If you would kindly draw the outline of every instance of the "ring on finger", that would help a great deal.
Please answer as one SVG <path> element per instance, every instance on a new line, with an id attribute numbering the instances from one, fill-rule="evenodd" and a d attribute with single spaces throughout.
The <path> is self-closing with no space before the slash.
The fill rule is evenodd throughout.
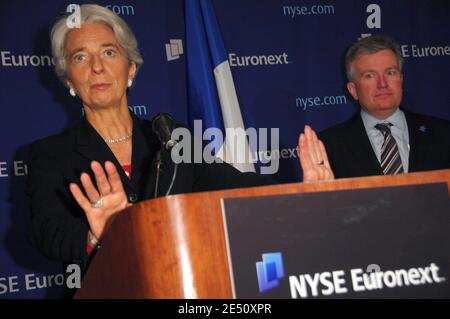
<path id="1" fill-rule="evenodd" d="M 323 160 L 318 160 L 317 163 L 317 165 L 324 165 L 324 160 L 322 159 Z"/>
<path id="2" fill-rule="evenodd" d="M 103 206 L 104 204 L 104 198 L 101 196 L 96 202 L 92 203 L 91 202 L 91 207 L 94 208 L 99 208 Z"/>

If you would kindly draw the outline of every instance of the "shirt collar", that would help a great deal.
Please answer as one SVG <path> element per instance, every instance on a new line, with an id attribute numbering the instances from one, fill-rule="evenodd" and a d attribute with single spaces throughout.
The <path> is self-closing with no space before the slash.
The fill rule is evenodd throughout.
<path id="1" fill-rule="evenodd" d="M 396 110 L 393 114 L 386 119 L 384 120 L 380 120 L 373 116 L 363 109 L 361 107 L 361 111 L 360 114 L 367 132 L 369 134 L 370 130 L 375 129 L 375 125 L 379 123 L 383 123 L 388 122 L 390 123 L 395 127 L 402 131 L 406 130 L 405 129 L 405 125 L 404 118 L 405 116 L 403 111 L 398 108 Z"/>

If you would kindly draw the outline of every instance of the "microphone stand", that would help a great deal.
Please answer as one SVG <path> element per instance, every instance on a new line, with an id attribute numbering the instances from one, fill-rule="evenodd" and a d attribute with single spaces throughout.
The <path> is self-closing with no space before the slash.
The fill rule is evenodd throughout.
<path id="1" fill-rule="evenodd" d="M 161 156 L 161 152 L 166 150 L 164 150 L 165 147 L 167 151 L 170 151 L 172 147 L 176 145 L 176 142 L 168 143 L 167 142 L 166 147 L 162 146 L 160 150 L 157 153 L 155 161 L 156 167 L 156 175 L 155 188 L 154 197 L 155 199 L 158 195 L 159 180 L 161 169 L 162 161 Z M 171 181 L 165 196 L 169 195 L 173 187 L 177 174 L 178 163 L 173 163 L 174 165 L 174 169 L 173 169 Z"/>
<path id="2" fill-rule="evenodd" d="M 176 163 L 174 163 L 174 168 L 172 176 L 171 182 L 167 191 L 165 195 L 168 196 L 170 193 L 175 181 L 177 174 L 177 170 L 178 164 Z"/>
<path id="3" fill-rule="evenodd" d="M 156 164 L 156 175 L 155 188 L 154 197 L 155 199 L 158 195 L 159 178 L 161 169 L 161 162 L 162 164 L 161 157 L 161 150 L 159 150 L 156 155 L 156 158 L 154 163 Z"/>

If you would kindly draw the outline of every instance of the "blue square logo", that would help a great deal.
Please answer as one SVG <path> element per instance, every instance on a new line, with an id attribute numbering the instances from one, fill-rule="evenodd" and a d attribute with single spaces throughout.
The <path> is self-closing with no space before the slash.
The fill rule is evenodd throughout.
<path id="1" fill-rule="evenodd" d="M 279 285 L 279 279 L 284 278 L 284 268 L 282 259 L 282 255 L 279 251 L 275 253 L 267 253 L 262 255 L 262 261 L 256 262 L 256 266 L 258 282 L 259 290 L 261 292 L 265 292 Z"/>

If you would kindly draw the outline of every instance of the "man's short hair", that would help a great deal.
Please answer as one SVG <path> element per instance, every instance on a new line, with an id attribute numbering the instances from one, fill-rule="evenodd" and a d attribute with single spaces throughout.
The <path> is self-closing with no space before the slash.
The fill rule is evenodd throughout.
<path id="1" fill-rule="evenodd" d="M 403 61 L 400 45 L 391 38 L 387 36 L 383 35 L 371 35 L 371 36 L 363 38 L 352 45 L 348 50 L 346 54 L 345 61 L 346 73 L 348 81 L 352 82 L 354 79 L 353 61 L 362 55 L 374 53 L 387 49 L 392 51 L 396 55 L 400 72 L 402 71 Z"/>

